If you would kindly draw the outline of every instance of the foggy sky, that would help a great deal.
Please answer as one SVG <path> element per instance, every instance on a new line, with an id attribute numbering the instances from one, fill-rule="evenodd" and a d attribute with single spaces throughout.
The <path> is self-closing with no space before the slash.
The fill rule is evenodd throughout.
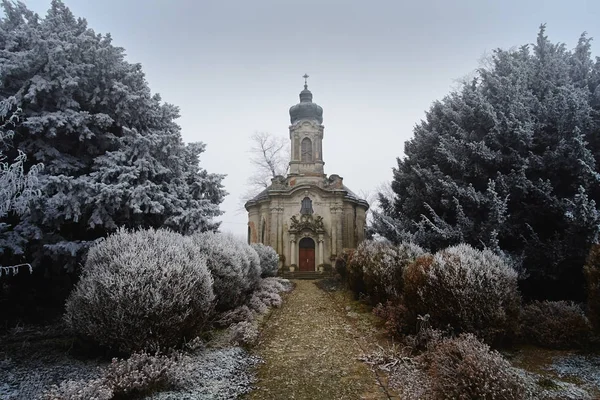
<path id="1" fill-rule="evenodd" d="M 224 184 L 229 194 L 223 204 L 222 230 L 245 237 L 247 217 L 238 198 L 247 190 L 246 181 L 252 169 L 249 161 L 250 135 L 259 130 L 288 138 L 289 107 L 296 103 L 303 84 L 302 75 L 308 72 L 313 101 L 323 106 L 325 131 L 323 153 L 326 174 L 338 173 L 355 193 L 373 192 L 380 183 L 391 180 L 391 169 L 403 152 L 403 145 L 432 102 L 441 98 L 478 67 L 483 56 L 498 47 L 506 49 L 535 41 L 540 23 L 547 23 L 547 34 L 551 40 L 563 42 L 572 49 L 583 30 L 600 41 L 600 1 L 530 1 L 524 0 L 478 1 L 391 1 L 319 0 L 315 1 L 259 0 L 202 1 L 182 0 L 63 0 L 74 14 L 87 19 L 89 26 L 98 33 L 111 33 L 114 44 L 125 48 L 129 62 L 141 62 L 152 92 L 159 92 L 163 99 L 180 107 L 182 116 L 179 121 L 185 142 L 202 141 L 208 145 L 200 164 L 209 171 L 227 174 Z M 43 15 L 47 12 L 51 0 L 26 0 L 27 7 Z M 600 43 L 592 43 L 594 54 L 599 55 Z"/>

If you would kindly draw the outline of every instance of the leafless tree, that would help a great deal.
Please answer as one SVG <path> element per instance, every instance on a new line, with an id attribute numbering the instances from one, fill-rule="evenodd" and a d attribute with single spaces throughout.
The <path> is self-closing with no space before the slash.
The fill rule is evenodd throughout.
<path id="1" fill-rule="evenodd" d="M 288 141 L 285 137 L 275 136 L 267 132 L 256 132 L 250 137 L 252 145 L 249 151 L 251 155 L 250 160 L 254 167 L 252 172 L 247 181 L 248 189 L 241 197 L 242 204 L 256 195 L 269 186 L 272 178 L 278 175 L 286 176 L 289 168 L 290 149 Z"/>

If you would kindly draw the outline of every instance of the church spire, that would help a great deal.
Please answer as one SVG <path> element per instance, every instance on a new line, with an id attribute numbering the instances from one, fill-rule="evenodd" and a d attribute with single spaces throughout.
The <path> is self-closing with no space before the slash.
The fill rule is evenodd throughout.
<path id="1" fill-rule="evenodd" d="M 290 119 L 292 124 L 293 124 L 300 120 L 311 120 L 316 121 L 321 125 L 323 121 L 323 109 L 318 105 L 312 101 L 313 97 L 312 92 L 308 88 L 307 80 L 309 77 L 308 73 L 302 76 L 304 79 L 304 89 L 299 93 L 300 102 L 290 108 Z"/>
<path id="2" fill-rule="evenodd" d="M 291 123 L 290 128 L 291 151 L 290 170 L 290 175 L 302 175 L 316 177 L 320 177 L 324 176 L 322 150 L 323 128 L 323 109 L 317 104 L 312 102 L 312 94 L 308 87 L 307 79 L 309 78 L 309 74 L 304 74 L 304 89 L 300 93 L 300 102 L 289 109 Z"/>

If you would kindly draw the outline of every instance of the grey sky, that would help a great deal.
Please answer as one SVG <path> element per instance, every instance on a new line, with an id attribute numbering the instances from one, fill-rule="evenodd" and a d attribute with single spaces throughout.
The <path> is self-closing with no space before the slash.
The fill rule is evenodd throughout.
<path id="1" fill-rule="evenodd" d="M 440 99 L 456 85 L 456 80 L 472 72 L 483 55 L 498 47 L 509 48 L 534 41 L 540 24 L 545 22 L 550 40 L 564 42 L 572 49 L 583 30 L 600 42 L 600 0 L 545 1 L 510 0 L 498 1 L 385 1 L 325 0 L 309 1 L 267 0 L 205 1 L 181 0 L 64 0 L 76 16 L 84 17 L 97 33 L 111 33 L 115 44 L 126 49 L 130 62 L 141 62 L 152 90 L 161 94 L 163 99 L 180 107 L 184 141 L 205 141 L 207 149 L 202 158 L 202 166 L 209 171 L 228 174 L 224 183 L 229 194 L 222 207 L 224 211 L 222 230 L 245 236 L 246 214 L 240 211 L 239 197 L 245 190 L 251 167 L 248 161 L 249 136 L 257 130 L 287 137 L 290 106 L 297 103 L 305 72 L 310 75 L 309 86 L 316 102 L 324 108 L 325 136 L 323 146 L 325 172 L 339 174 L 354 192 L 373 191 L 382 181 L 389 181 L 396 157 L 403 155 L 403 144 L 412 134 L 412 129 L 435 99 Z M 43 15 L 49 7 L 50 0 L 25 0 L 29 7 Z M 594 43 L 593 48 L 597 55 L 600 43 Z"/>

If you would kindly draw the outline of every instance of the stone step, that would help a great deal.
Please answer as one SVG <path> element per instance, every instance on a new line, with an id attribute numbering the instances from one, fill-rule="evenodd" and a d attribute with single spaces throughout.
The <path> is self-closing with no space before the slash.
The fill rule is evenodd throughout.
<path id="1" fill-rule="evenodd" d="M 312 280 L 323 279 L 332 276 L 330 272 L 306 271 L 297 271 L 293 272 L 285 271 L 280 276 L 286 279 L 297 279 Z"/>

